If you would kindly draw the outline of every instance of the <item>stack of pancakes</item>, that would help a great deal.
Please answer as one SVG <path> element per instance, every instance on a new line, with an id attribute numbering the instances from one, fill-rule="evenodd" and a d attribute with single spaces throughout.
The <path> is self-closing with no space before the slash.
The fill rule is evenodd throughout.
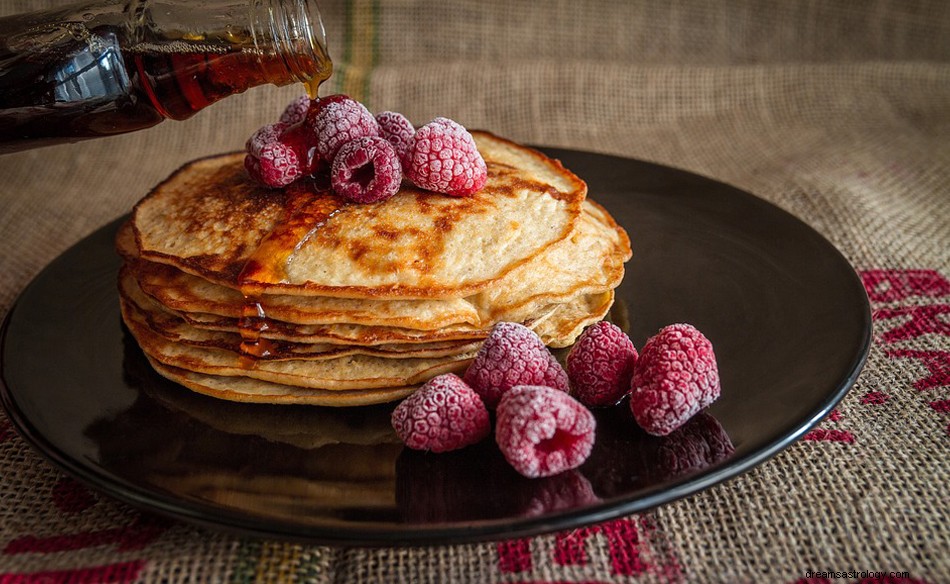
<path id="1" fill-rule="evenodd" d="M 606 315 L 631 253 L 627 236 L 603 208 L 586 199 L 586 184 L 559 163 L 538 152 L 486 133 L 472 132 L 489 171 L 487 185 L 472 197 L 456 198 L 404 185 L 392 199 L 374 204 L 349 204 L 307 179 L 280 191 L 257 186 L 243 171 L 243 153 L 200 159 L 180 169 L 138 203 L 117 237 L 117 247 L 124 260 L 119 285 L 123 320 L 158 374 L 199 392 L 236 401 L 347 406 L 398 400 L 436 374 L 464 371 L 494 323 L 507 320 L 527 325 L 552 347 L 569 346 L 585 327 Z"/>

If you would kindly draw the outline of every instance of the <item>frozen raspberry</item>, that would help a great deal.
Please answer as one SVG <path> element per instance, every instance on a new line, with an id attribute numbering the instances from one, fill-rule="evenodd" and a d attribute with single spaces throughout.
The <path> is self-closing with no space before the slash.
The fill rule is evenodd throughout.
<path id="1" fill-rule="evenodd" d="M 648 433 L 659 436 L 666 435 L 682 425 L 696 413 L 716 400 L 720 394 L 720 382 L 716 360 L 711 342 L 700 332 L 689 324 L 675 324 L 663 328 L 643 346 L 632 377 L 630 399 L 630 408 L 638 424 Z"/>
<path id="2" fill-rule="evenodd" d="M 394 147 L 404 167 L 408 166 L 409 158 L 408 158 L 410 142 L 415 133 L 415 129 L 406 117 L 399 113 L 390 111 L 380 113 L 375 116 L 380 128 L 380 135 L 389 141 Z"/>
<path id="3" fill-rule="evenodd" d="M 292 125 L 300 123 L 304 121 L 310 108 L 312 100 L 306 95 L 301 95 L 293 101 L 289 103 L 282 114 L 279 119 L 280 122 L 288 125 Z"/>
<path id="4" fill-rule="evenodd" d="M 406 168 L 407 178 L 418 187 L 454 196 L 465 196 L 475 193 L 483 187 L 487 179 L 487 167 L 470 133 L 458 123 L 446 118 L 439 117 L 417 130 L 410 143 L 409 154 L 409 162 Z"/>
<path id="5" fill-rule="evenodd" d="M 551 476 L 580 466 L 589 456 L 594 442 L 596 422 L 594 417 L 587 408 L 564 392 L 543 386 L 519 385 L 504 394 L 498 404 L 495 435 L 496 441 L 502 453 L 515 470 L 529 478 Z"/>
<path id="6" fill-rule="evenodd" d="M 315 156 L 315 141 L 310 133 L 301 124 L 289 125 L 282 122 L 266 125 L 250 136 L 245 145 L 246 152 L 245 167 L 252 178 L 267 186 L 278 188 L 289 184 L 301 177 L 311 174 L 317 170 L 319 161 Z"/>
<path id="7" fill-rule="evenodd" d="M 272 124 L 266 124 L 253 133 L 247 140 L 245 144 L 245 151 L 258 159 L 262 149 L 266 146 L 279 141 L 280 137 L 287 129 L 290 125 L 279 122 Z"/>
<path id="8" fill-rule="evenodd" d="M 495 408 L 504 393 L 518 385 L 544 385 L 565 392 L 569 392 L 569 383 L 567 374 L 538 336 L 525 326 L 510 322 L 500 322 L 493 327 L 472 363 L 464 374 L 464 379 L 482 398 L 488 408 Z"/>
<path id="9" fill-rule="evenodd" d="M 587 406 L 603 406 L 616 404 L 629 391 L 632 372 L 638 355 L 629 337 L 618 327 L 606 321 L 601 321 L 589 327 L 583 332 L 570 351 L 566 359 L 568 376 L 571 382 L 573 395 Z"/>
<path id="10" fill-rule="evenodd" d="M 393 146 L 382 137 L 364 137 L 347 142 L 338 152 L 333 162 L 331 173 L 331 184 L 334 191 L 345 198 L 358 203 L 368 203 L 384 200 L 392 196 L 399 190 L 402 176 L 402 168 Z"/>
<path id="11" fill-rule="evenodd" d="M 293 150 L 279 141 L 266 144 L 257 150 L 259 155 L 247 154 L 245 158 L 245 167 L 251 177 L 266 186 L 277 188 L 287 186 L 303 175 L 297 155 Z"/>
<path id="12" fill-rule="evenodd" d="M 407 447 L 418 450 L 429 450 L 435 452 L 445 452 L 462 448 L 480 441 L 490 433 L 490 422 L 488 412 L 478 395 L 455 374 L 443 374 L 432 379 L 400 403 L 392 412 L 391 423 L 397 435 Z"/>
<path id="13" fill-rule="evenodd" d="M 379 126 L 373 115 L 360 103 L 346 96 L 331 96 L 317 102 L 313 116 L 308 116 L 308 122 L 316 136 L 317 153 L 324 160 L 333 161 L 337 153 L 344 144 L 358 138 L 379 136 Z"/>

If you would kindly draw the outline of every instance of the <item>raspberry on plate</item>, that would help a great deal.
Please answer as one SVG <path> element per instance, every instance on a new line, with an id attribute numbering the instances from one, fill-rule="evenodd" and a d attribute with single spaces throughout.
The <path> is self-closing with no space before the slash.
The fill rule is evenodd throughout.
<path id="1" fill-rule="evenodd" d="M 452 120 L 442 117 L 438 117 L 416 131 L 409 145 L 409 159 L 405 169 L 407 178 L 418 187 L 454 196 L 465 196 L 473 194 L 482 188 L 487 180 L 487 167 L 472 136 L 463 126 Z"/>
<path id="2" fill-rule="evenodd" d="M 393 196 L 399 189 L 402 178 L 402 168 L 394 148 L 388 141 L 380 137 L 363 137 L 346 143 L 337 153 L 331 169 L 331 186 L 336 193 L 351 201 L 361 203 L 379 202 Z"/>
<path id="3" fill-rule="evenodd" d="M 394 147 L 404 168 L 408 166 L 409 158 L 409 148 L 411 140 L 415 134 L 415 128 L 407 118 L 400 113 L 389 111 L 379 113 L 375 116 L 380 128 L 380 135 L 391 143 Z"/>
<path id="4" fill-rule="evenodd" d="M 631 380 L 630 408 L 638 424 L 648 433 L 659 436 L 666 435 L 681 426 L 694 415 L 717 399 L 720 394 L 720 382 L 716 360 L 711 342 L 699 331 L 689 324 L 674 324 L 663 328 L 646 342 L 642 349 Z"/>
<path id="5" fill-rule="evenodd" d="M 563 392 L 544 386 L 518 385 L 503 395 L 498 405 L 495 434 L 496 442 L 508 462 L 521 474 L 530 478 L 549 476 L 578 467 L 588 458 L 594 444 L 596 421 L 592 413 L 582 404 Z"/>
<path id="6" fill-rule="evenodd" d="M 479 442 L 490 433 L 490 422 L 488 412 L 478 395 L 455 374 L 444 374 L 433 378 L 399 404 L 392 413 L 391 422 L 397 435 L 407 447 L 418 450 L 429 450 L 437 453 L 455 450 Z"/>
<path id="7" fill-rule="evenodd" d="M 493 327 L 474 360 L 464 374 L 463 378 L 483 399 L 487 407 L 494 408 L 504 394 L 516 385 L 543 385 L 565 392 L 569 392 L 569 383 L 567 374 L 535 332 L 520 324 L 509 322 L 499 322 Z"/>
<path id="8" fill-rule="evenodd" d="M 614 324 L 605 321 L 601 321 L 588 327 L 577 340 L 566 358 L 567 372 L 571 382 L 573 395 L 586 406 L 605 406 L 615 404 L 623 398 L 630 389 L 630 381 L 638 355 L 634 345 L 626 334 Z"/>
<path id="9" fill-rule="evenodd" d="M 375 118 L 363 104 L 346 96 L 330 96 L 320 100 L 311 109 L 314 115 L 308 115 L 307 121 L 316 137 L 316 147 L 318 155 L 324 160 L 333 161 L 337 153 L 344 144 L 358 138 L 379 136 L 379 125 Z"/>

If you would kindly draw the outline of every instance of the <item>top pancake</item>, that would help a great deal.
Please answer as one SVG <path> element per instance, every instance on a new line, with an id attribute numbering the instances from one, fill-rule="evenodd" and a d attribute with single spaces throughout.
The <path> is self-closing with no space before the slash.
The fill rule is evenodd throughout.
<path id="1" fill-rule="evenodd" d="M 280 294 L 392 299 L 457 298 L 477 293 L 572 233 L 586 195 L 586 184 L 560 164 L 540 153 L 484 132 L 471 132 L 488 167 L 488 184 L 472 197 L 456 198 L 404 185 L 393 198 L 378 204 L 348 205 L 330 193 L 318 190 L 307 180 L 282 191 L 260 187 L 248 178 L 242 166 L 243 153 L 219 156 L 193 162 L 172 175 L 136 206 L 131 223 L 142 258 L 166 264 L 248 294 Z"/>

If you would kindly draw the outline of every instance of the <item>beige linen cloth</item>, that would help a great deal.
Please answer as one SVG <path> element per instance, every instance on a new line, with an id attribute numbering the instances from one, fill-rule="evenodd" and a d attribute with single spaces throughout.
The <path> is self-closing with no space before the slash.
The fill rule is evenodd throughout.
<path id="1" fill-rule="evenodd" d="M 950 582 L 950 537 L 947 481 L 950 476 L 950 96 L 950 4 L 942 0 L 841 2 L 819 0 L 626 2 L 528 1 L 321 0 L 337 71 L 325 92 L 345 92 L 365 101 L 372 111 L 400 110 L 418 125 L 440 114 L 524 142 L 621 155 L 686 169 L 739 187 L 789 211 L 819 231 L 843 252 L 868 285 L 874 316 L 874 341 L 865 371 L 835 412 L 806 438 L 749 473 L 659 509 L 592 528 L 517 541 L 405 549 L 347 549 L 256 540 L 154 519 L 74 484 L 31 449 L 0 415 L 0 581 L 63 581 L 330 582 L 798 582 L 818 571 L 854 572 L 828 582 Z M 301 87 L 263 87 L 215 105 L 185 122 L 169 122 L 140 133 L 0 157 L 0 311 L 6 312 L 27 282 L 59 253 L 105 223 L 128 211 L 154 184 L 190 158 L 240 148 L 251 131 L 274 118 Z M 0 15 L 53 5 L 51 0 L 0 0 Z M 869 580 L 861 572 L 895 572 L 892 580 Z"/>

